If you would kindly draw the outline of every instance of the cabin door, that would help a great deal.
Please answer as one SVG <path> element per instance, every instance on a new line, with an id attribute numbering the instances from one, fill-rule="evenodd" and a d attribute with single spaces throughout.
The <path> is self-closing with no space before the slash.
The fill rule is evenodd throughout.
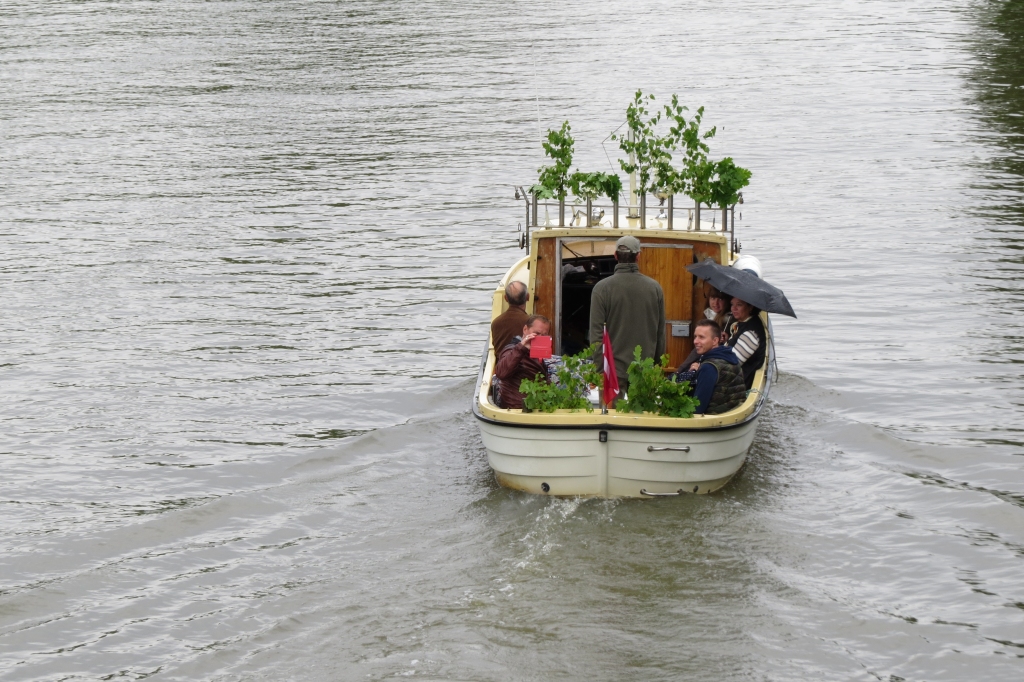
<path id="1" fill-rule="evenodd" d="M 639 261 L 639 268 L 642 273 L 658 281 L 664 291 L 666 320 L 666 346 L 669 357 L 669 366 L 676 369 L 692 349 L 691 335 L 693 322 L 692 317 L 693 276 L 684 268 L 693 263 L 693 246 L 689 244 L 659 244 L 643 243 L 642 250 Z"/>

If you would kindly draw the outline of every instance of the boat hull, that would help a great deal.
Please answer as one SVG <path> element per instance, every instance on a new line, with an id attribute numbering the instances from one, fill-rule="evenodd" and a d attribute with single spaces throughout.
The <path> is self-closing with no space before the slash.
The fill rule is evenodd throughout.
<path id="1" fill-rule="evenodd" d="M 756 416 L 744 423 L 728 428 L 703 431 L 684 430 L 677 431 L 607 428 L 575 429 L 510 426 L 482 421 L 480 427 L 489 462 L 500 485 L 532 493 L 563 496 L 650 497 L 667 494 L 712 492 L 724 486 L 742 466 L 755 434 L 758 420 Z"/>

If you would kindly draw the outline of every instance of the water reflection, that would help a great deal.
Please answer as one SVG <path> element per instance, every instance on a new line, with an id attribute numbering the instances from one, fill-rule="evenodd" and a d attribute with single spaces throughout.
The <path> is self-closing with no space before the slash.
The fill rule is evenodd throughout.
<path id="1" fill-rule="evenodd" d="M 983 228 L 967 251 L 979 257 L 969 271 L 978 292 L 977 301 L 990 310 L 983 324 L 982 338 L 990 339 L 990 348 L 983 353 L 974 377 L 1000 386 L 1006 399 L 1005 409 L 1018 409 L 1022 403 L 1014 398 L 1014 372 L 1006 372 L 1003 368 L 1024 362 L 1024 327 L 1019 318 L 1019 311 L 1024 301 L 1021 267 L 1024 261 L 1024 91 L 1024 0 L 987 3 L 978 19 L 978 32 L 970 44 L 978 58 L 978 66 L 968 77 L 982 130 L 982 138 L 988 154 L 974 188 L 983 220 Z M 1022 445 L 1024 430 L 1011 425 L 1017 421 L 1004 417 L 998 430 L 1010 434 L 992 433 L 980 440 L 995 445 Z"/>
<path id="2" fill-rule="evenodd" d="M 992 219 L 1002 224 L 1024 227 L 1024 202 L 1020 201 L 1024 188 L 1024 48 L 1024 0 L 1010 0 L 993 4 L 982 14 L 980 35 L 973 44 L 980 58 L 980 66 L 976 71 L 972 82 L 984 124 L 997 134 L 987 137 L 998 147 L 986 170 L 986 207 Z M 1000 241 L 1015 251 L 1024 248 L 1024 236 L 1016 229 L 1000 231 Z M 1020 253 L 1001 254 L 1013 263 L 1024 262 Z"/>

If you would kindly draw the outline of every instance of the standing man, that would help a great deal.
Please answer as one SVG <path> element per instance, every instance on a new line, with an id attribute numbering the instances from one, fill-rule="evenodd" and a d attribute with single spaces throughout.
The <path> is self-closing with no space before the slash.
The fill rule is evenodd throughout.
<path id="1" fill-rule="evenodd" d="M 527 285 L 520 281 L 511 281 L 506 285 L 504 297 L 509 305 L 508 309 L 493 320 L 491 324 L 491 334 L 492 344 L 496 359 L 500 354 L 503 348 L 511 342 L 512 338 L 520 334 L 528 318 L 525 307 L 529 297 Z"/>
<path id="2" fill-rule="evenodd" d="M 592 292 L 589 337 L 592 343 L 602 338 L 602 329 L 606 324 L 611 342 L 620 390 L 619 398 L 628 390 L 628 366 L 633 361 L 634 347 L 641 346 L 641 359 L 654 358 L 657 362 L 666 349 L 664 292 L 657 281 L 640 273 L 638 266 L 641 248 L 639 240 L 631 236 L 623 236 L 617 242 L 615 256 L 618 262 L 612 276 L 597 283 Z"/>

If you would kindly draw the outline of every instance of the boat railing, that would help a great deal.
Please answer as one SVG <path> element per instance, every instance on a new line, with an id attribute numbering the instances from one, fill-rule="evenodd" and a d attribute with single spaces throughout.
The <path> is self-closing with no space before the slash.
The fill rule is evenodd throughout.
<path id="1" fill-rule="evenodd" d="M 735 215 L 735 205 L 724 208 L 693 202 L 684 207 L 678 206 L 674 196 L 660 196 L 640 197 L 638 205 L 632 206 L 618 201 L 604 202 L 569 196 L 564 200 L 542 199 L 517 188 L 516 198 L 524 200 L 526 208 L 526 226 L 532 228 L 577 227 L 597 227 L 681 230 L 729 232 Z"/>
<path id="2" fill-rule="evenodd" d="M 652 229 L 715 232 L 729 235 L 729 240 L 735 251 L 735 222 L 736 206 L 716 207 L 688 200 L 686 205 L 678 205 L 673 195 L 639 196 L 635 202 L 626 205 L 617 200 L 609 202 L 569 196 L 565 200 L 545 199 L 529 193 L 519 186 L 514 195 L 525 203 L 526 235 L 522 245 L 527 248 L 531 229 L 574 228 L 586 228 L 601 227 L 617 229 Z"/>

